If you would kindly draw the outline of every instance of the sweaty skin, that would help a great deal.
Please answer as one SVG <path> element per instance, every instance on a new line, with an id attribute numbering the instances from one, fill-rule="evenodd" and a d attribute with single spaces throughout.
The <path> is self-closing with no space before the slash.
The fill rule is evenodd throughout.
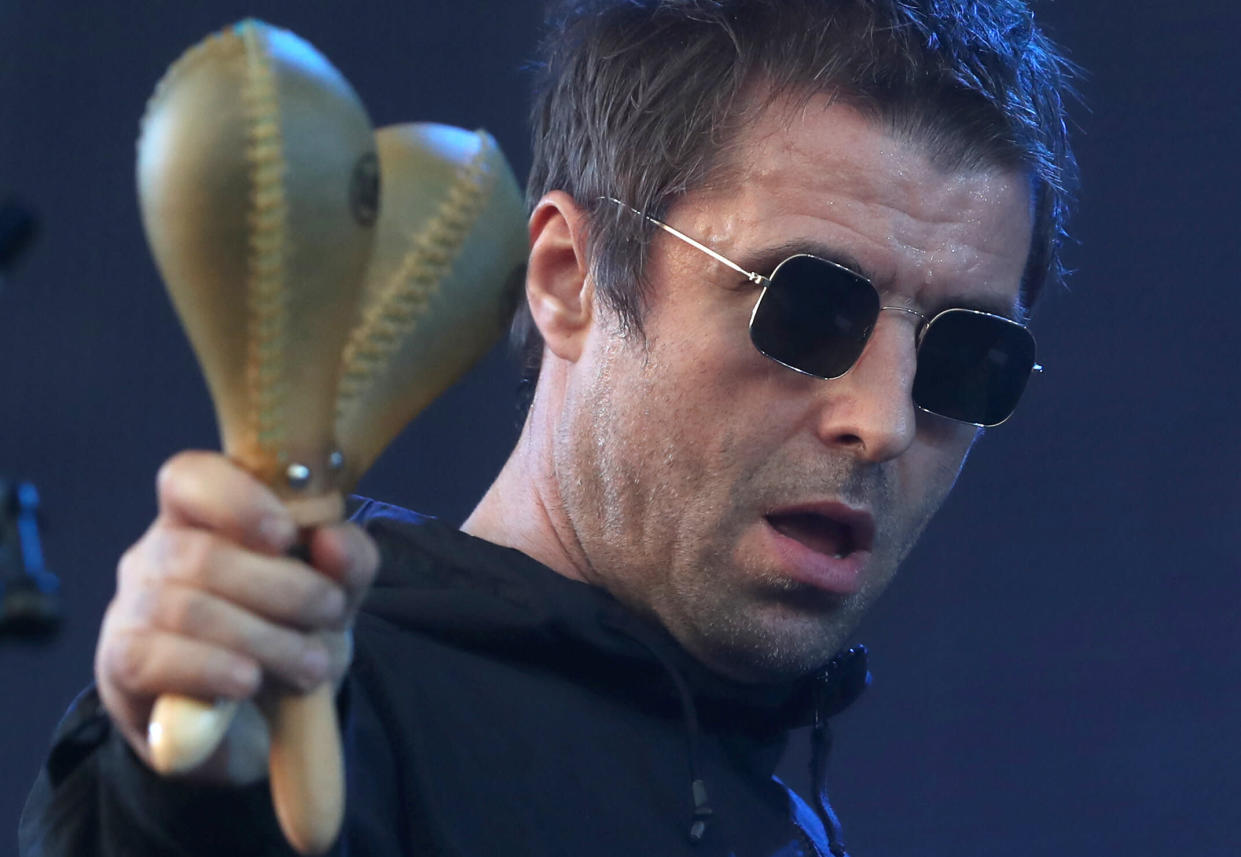
<path id="1" fill-rule="evenodd" d="M 527 292 L 548 348 L 530 415 L 513 457 L 463 528 L 469 533 L 523 550 L 565 575 L 601 586 L 638 611 L 658 619 L 690 652 L 721 673 L 749 681 L 772 681 L 803 674 L 830 659 L 885 587 L 950 490 L 977 434 L 976 428 L 917 411 L 909 398 L 915 371 L 915 316 L 884 311 L 861 359 L 847 375 L 828 382 L 800 375 L 761 356 L 749 342 L 746 328 L 758 291 L 734 272 L 672 237 L 657 231 L 649 265 L 651 292 L 644 337 L 622 334 L 613 313 L 596 301 L 585 258 L 585 220 L 572 198 L 553 192 L 535 208 Z M 849 260 L 878 287 L 884 304 L 930 312 L 948 306 L 974 306 L 1019 317 L 1018 295 L 1032 228 L 1028 179 L 1020 171 L 995 168 L 942 172 L 922 151 L 846 105 L 816 99 L 796 110 L 779 101 L 740 135 L 727 181 L 686 194 L 668 213 L 666 222 L 746 267 L 764 273 L 793 251 Z M 785 551 L 765 516 L 777 509 L 833 501 L 871 514 L 875 525 L 874 549 L 861 560 L 851 592 L 814 584 Z"/>

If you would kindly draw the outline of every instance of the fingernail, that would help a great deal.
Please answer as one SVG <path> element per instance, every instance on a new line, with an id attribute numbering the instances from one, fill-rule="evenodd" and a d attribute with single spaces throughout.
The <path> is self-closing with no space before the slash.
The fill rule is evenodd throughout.
<path id="1" fill-rule="evenodd" d="M 304 652 L 302 658 L 303 675 L 308 686 L 313 687 L 326 678 L 328 667 L 328 657 L 326 651 L 318 646 L 310 646 Z"/>
<path id="2" fill-rule="evenodd" d="M 296 527 L 288 518 L 278 515 L 269 515 L 262 520 L 259 526 L 259 533 L 265 544 L 278 551 L 284 551 L 294 540 L 296 536 Z"/>
<path id="3" fill-rule="evenodd" d="M 251 663 L 236 663 L 231 669 L 231 676 L 241 694 L 245 694 L 251 692 L 258 680 L 257 669 L 255 665 Z"/>
<path id="4" fill-rule="evenodd" d="M 321 623 L 332 623 L 340 620 L 345 607 L 345 601 L 343 593 L 336 589 L 330 589 L 321 601 L 319 611 Z"/>

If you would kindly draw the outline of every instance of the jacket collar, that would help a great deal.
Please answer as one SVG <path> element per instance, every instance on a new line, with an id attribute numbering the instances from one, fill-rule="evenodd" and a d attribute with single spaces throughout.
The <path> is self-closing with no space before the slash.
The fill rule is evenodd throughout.
<path id="1" fill-rule="evenodd" d="M 763 732 L 803 727 L 836 714 L 848 707 L 869 684 L 866 649 L 860 645 L 838 654 L 822 671 L 795 681 L 773 684 L 745 684 L 717 674 L 695 659 L 661 626 L 633 613 L 600 588 L 562 576 L 523 553 L 465 534 L 438 520 L 374 501 L 356 498 L 351 503 L 352 518 L 375 534 L 381 550 L 381 571 L 363 609 L 397 625 L 464 644 L 559 663 L 567 670 L 602 670 L 619 690 L 664 688 L 668 703 L 677 701 L 674 683 L 651 681 L 652 675 L 672 669 L 683 679 L 698 707 L 698 715 L 707 729 L 718 721 Z"/>

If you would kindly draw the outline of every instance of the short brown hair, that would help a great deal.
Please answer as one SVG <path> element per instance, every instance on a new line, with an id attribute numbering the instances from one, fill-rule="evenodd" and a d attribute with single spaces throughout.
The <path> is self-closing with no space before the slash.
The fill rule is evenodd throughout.
<path id="1" fill-rule="evenodd" d="M 564 190 L 588 211 L 590 264 L 601 299 L 616 313 L 623 329 L 641 334 L 647 286 L 644 276 L 647 244 L 654 226 L 598 199 L 609 195 L 659 219 L 678 197 L 707 181 L 744 116 L 746 87 L 761 80 L 766 96 L 827 94 L 884 121 L 895 134 L 918 140 L 942 167 L 1013 166 L 1029 170 L 1034 198 L 1034 234 L 1021 289 L 1023 304 L 1031 306 L 1045 286 L 1064 278 L 1060 253 L 1076 180 L 1076 164 L 1069 145 L 1064 108 L 1072 66 L 1038 28 L 1023 0 L 642 0 L 573 1 L 551 16 L 542 47 L 532 118 L 533 162 L 526 193 L 531 206 L 552 189 Z M 523 300 L 513 321 L 513 342 L 524 354 L 527 382 L 537 376 L 543 343 Z"/>

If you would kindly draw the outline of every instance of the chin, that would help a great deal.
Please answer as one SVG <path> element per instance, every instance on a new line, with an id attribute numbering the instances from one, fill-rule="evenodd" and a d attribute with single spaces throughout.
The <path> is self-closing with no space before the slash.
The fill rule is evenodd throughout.
<path id="1" fill-rule="evenodd" d="M 795 604 L 752 606 L 749 610 L 735 613 L 723 621 L 715 620 L 707 624 L 689 649 L 709 667 L 727 677 L 750 683 L 778 683 L 791 681 L 819 671 L 846 645 L 857 623 L 855 611 L 849 601 L 832 597 L 833 605 L 815 605 L 820 609 L 808 610 L 803 598 Z"/>

